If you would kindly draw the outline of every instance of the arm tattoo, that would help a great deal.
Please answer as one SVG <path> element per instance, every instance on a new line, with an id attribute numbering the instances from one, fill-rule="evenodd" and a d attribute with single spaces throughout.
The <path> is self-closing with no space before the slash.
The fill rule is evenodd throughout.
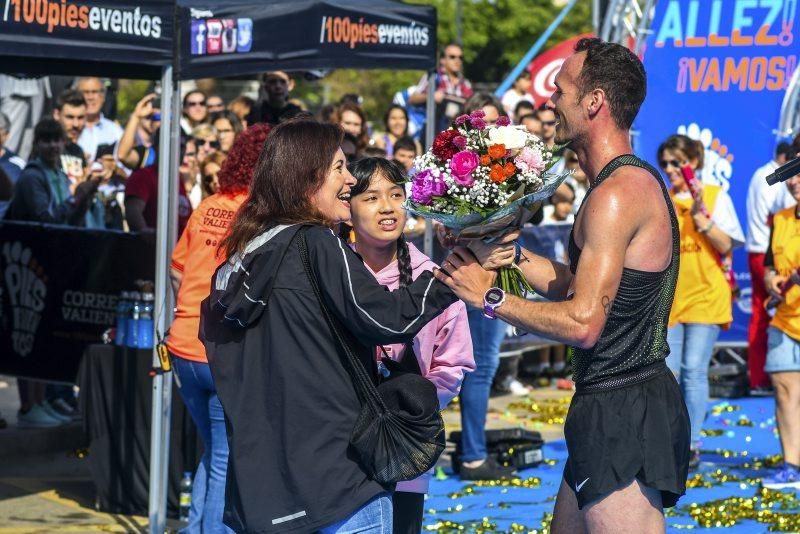
<path id="1" fill-rule="evenodd" d="M 606 316 L 610 315 L 610 312 L 614 302 L 614 300 L 607 296 L 603 296 L 601 300 L 601 303 L 605 312 Z"/>

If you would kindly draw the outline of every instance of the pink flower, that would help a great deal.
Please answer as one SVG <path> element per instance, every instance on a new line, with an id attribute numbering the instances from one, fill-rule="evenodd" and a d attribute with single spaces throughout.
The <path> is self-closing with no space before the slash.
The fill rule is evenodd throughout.
<path id="1" fill-rule="evenodd" d="M 486 124 L 484 120 L 481 118 L 472 118 L 470 122 L 471 126 L 476 129 L 480 129 L 481 130 L 486 128 Z"/>
<path id="2" fill-rule="evenodd" d="M 430 186 L 431 196 L 444 196 L 447 192 L 447 185 L 441 177 L 433 179 Z"/>
<path id="3" fill-rule="evenodd" d="M 511 124 L 511 122 L 509 118 L 505 116 L 501 116 L 497 119 L 496 124 L 498 126 L 507 126 Z"/>
<path id="4" fill-rule="evenodd" d="M 464 150 L 455 154 L 452 158 L 449 165 L 455 180 L 459 185 L 466 186 L 471 186 L 474 182 L 472 175 L 473 171 L 479 166 L 479 156 L 473 152 Z"/>
<path id="5" fill-rule="evenodd" d="M 461 125 L 465 124 L 469 119 L 469 115 L 464 114 L 459 116 L 455 119 L 455 124 L 460 126 Z"/>
<path id="6" fill-rule="evenodd" d="M 482 109 L 478 109 L 473 111 L 470 115 L 471 118 L 477 119 L 481 119 L 485 117 L 485 113 Z"/>
<path id="7" fill-rule="evenodd" d="M 466 146 L 467 142 L 465 137 L 461 136 L 458 136 L 453 138 L 452 143 L 454 145 L 458 148 L 463 150 Z"/>
<path id="8" fill-rule="evenodd" d="M 545 166 L 544 158 L 539 150 L 528 147 L 524 147 L 517 156 L 514 161 L 517 167 L 526 170 L 530 170 L 540 174 L 544 170 Z"/>

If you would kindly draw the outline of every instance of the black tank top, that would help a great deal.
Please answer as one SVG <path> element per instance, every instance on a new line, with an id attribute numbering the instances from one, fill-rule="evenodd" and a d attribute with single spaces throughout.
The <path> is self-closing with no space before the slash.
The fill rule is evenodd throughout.
<path id="1" fill-rule="evenodd" d="M 672 230 L 672 258 L 668 267 L 662 272 L 650 272 L 624 268 L 619 287 L 604 328 L 595 346 L 589 349 L 573 348 L 574 380 L 578 386 L 588 385 L 635 372 L 642 368 L 664 360 L 669 352 L 667 341 L 667 325 L 676 286 L 679 264 L 680 247 L 678 223 L 672 203 L 664 183 L 656 170 L 652 166 L 633 155 L 622 155 L 607 164 L 590 187 L 583 201 L 583 207 L 593 190 L 618 168 L 628 165 L 639 167 L 649 171 L 660 185 L 669 214 Z M 581 252 L 575 243 L 573 233 L 571 233 L 569 243 L 570 270 L 575 274 Z"/>

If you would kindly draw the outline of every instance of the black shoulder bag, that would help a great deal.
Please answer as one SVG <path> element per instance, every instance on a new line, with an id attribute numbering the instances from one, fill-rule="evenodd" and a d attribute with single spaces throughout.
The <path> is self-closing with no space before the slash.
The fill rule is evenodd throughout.
<path id="1" fill-rule="evenodd" d="M 372 479 L 383 484 L 414 479 L 432 468 L 445 448 L 444 424 L 439 409 L 438 397 L 435 386 L 417 372 L 409 372 L 402 364 L 390 361 L 385 362 L 390 373 L 388 377 L 384 377 L 376 387 L 362 364 L 354 353 L 335 317 L 331 314 L 322 297 L 317 280 L 312 271 L 309 259 L 306 237 L 304 228 L 298 243 L 304 268 L 330 328 L 346 355 L 344 363 L 353 380 L 355 389 L 362 403 L 362 407 L 350 437 L 350 445 L 355 453 L 361 466 Z"/>

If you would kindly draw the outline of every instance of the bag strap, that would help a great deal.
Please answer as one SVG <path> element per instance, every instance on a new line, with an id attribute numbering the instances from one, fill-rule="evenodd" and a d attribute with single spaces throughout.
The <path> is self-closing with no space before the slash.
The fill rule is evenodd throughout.
<path id="1" fill-rule="evenodd" d="M 312 271 L 309 258 L 306 236 L 307 226 L 300 230 L 301 235 L 298 241 L 298 245 L 305 272 L 322 309 L 325 318 L 336 339 L 346 354 L 346 360 L 358 394 L 362 399 L 362 403 L 369 403 L 381 413 L 385 413 L 388 410 L 364 367 L 355 355 L 345 337 L 340 330 L 336 320 L 331 314 L 322 297 L 317 280 Z"/>

